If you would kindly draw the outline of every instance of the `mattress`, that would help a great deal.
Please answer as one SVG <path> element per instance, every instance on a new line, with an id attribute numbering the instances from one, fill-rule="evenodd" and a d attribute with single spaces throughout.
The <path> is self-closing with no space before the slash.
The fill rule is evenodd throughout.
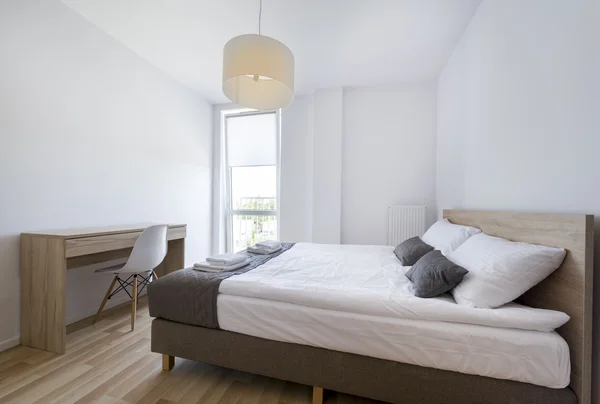
<path id="1" fill-rule="evenodd" d="M 569 384 L 570 372 L 569 350 L 567 344 L 557 333 L 485 326 L 469 324 L 395 318 L 332 310 L 264 299 L 220 294 L 217 300 L 219 322 L 222 329 L 271 340 L 318 347 L 421 366 L 534 384 L 552 388 L 563 388 Z"/>

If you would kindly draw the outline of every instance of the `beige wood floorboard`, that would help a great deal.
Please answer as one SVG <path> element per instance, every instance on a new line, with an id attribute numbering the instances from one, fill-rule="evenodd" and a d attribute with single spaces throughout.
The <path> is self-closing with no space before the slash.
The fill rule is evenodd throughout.
<path id="1" fill-rule="evenodd" d="M 31 348 L 19 346 L 0 353 L 0 404 L 244 404 L 312 404 L 312 387 L 278 380 L 178 358 L 172 372 L 162 372 L 161 355 L 150 352 L 151 321 L 147 309 L 147 300 L 144 296 L 139 302 L 135 331 L 130 332 L 130 304 L 106 311 L 94 326 L 85 321 L 68 327 L 71 332 L 67 336 L 67 353 L 62 356 Z M 326 391 L 325 404 L 372 404 L 376 401 Z"/>

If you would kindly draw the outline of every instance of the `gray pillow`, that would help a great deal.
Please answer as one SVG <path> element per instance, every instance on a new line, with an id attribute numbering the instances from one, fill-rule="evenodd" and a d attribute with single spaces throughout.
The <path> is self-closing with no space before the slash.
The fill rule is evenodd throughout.
<path id="1" fill-rule="evenodd" d="M 399 259 L 403 266 L 411 266 L 415 264 L 419 259 L 429 252 L 434 250 L 434 247 L 431 246 L 422 241 L 419 237 L 414 237 L 404 241 L 395 248 L 394 252 L 398 259 Z"/>
<path id="2" fill-rule="evenodd" d="M 455 264 L 449 260 L 437 249 L 423 256 L 405 275 L 412 281 L 415 296 L 425 298 L 435 297 L 448 292 L 461 282 L 463 278 L 468 272 L 465 268 Z"/>

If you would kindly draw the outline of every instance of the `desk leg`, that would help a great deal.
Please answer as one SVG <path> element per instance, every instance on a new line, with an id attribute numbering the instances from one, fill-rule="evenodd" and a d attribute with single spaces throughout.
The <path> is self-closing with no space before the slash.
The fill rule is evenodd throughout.
<path id="1" fill-rule="evenodd" d="M 170 273 L 176 271 L 185 267 L 185 238 L 180 239 L 170 240 L 168 243 L 168 251 L 166 256 L 162 264 L 158 267 L 156 271 L 158 276 L 161 277 Z"/>
<path id="2" fill-rule="evenodd" d="M 63 238 L 57 238 L 21 235 L 21 317 L 21 344 L 28 346 L 61 354 L 65 354 L 66 342 L 66 317 L 65 313 L 66 299 L 66 262 Z"/>

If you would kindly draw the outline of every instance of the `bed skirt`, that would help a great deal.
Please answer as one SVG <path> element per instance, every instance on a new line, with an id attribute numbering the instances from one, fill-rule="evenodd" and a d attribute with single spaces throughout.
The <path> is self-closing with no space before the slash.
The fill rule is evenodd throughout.
<path id="1" fill-rule="evenodd" d="M 570 388 L 553 389 L 530 384 L 428 368 L 353 354 L 296 344 L 273 341 L 241 334 L 179 323 L 157 318 L 152 323 L 151 348 L 153 352 L 189 359 L 246 372 L 393 403 L 446 404 L 578 404 L 577 397 Z"/>

